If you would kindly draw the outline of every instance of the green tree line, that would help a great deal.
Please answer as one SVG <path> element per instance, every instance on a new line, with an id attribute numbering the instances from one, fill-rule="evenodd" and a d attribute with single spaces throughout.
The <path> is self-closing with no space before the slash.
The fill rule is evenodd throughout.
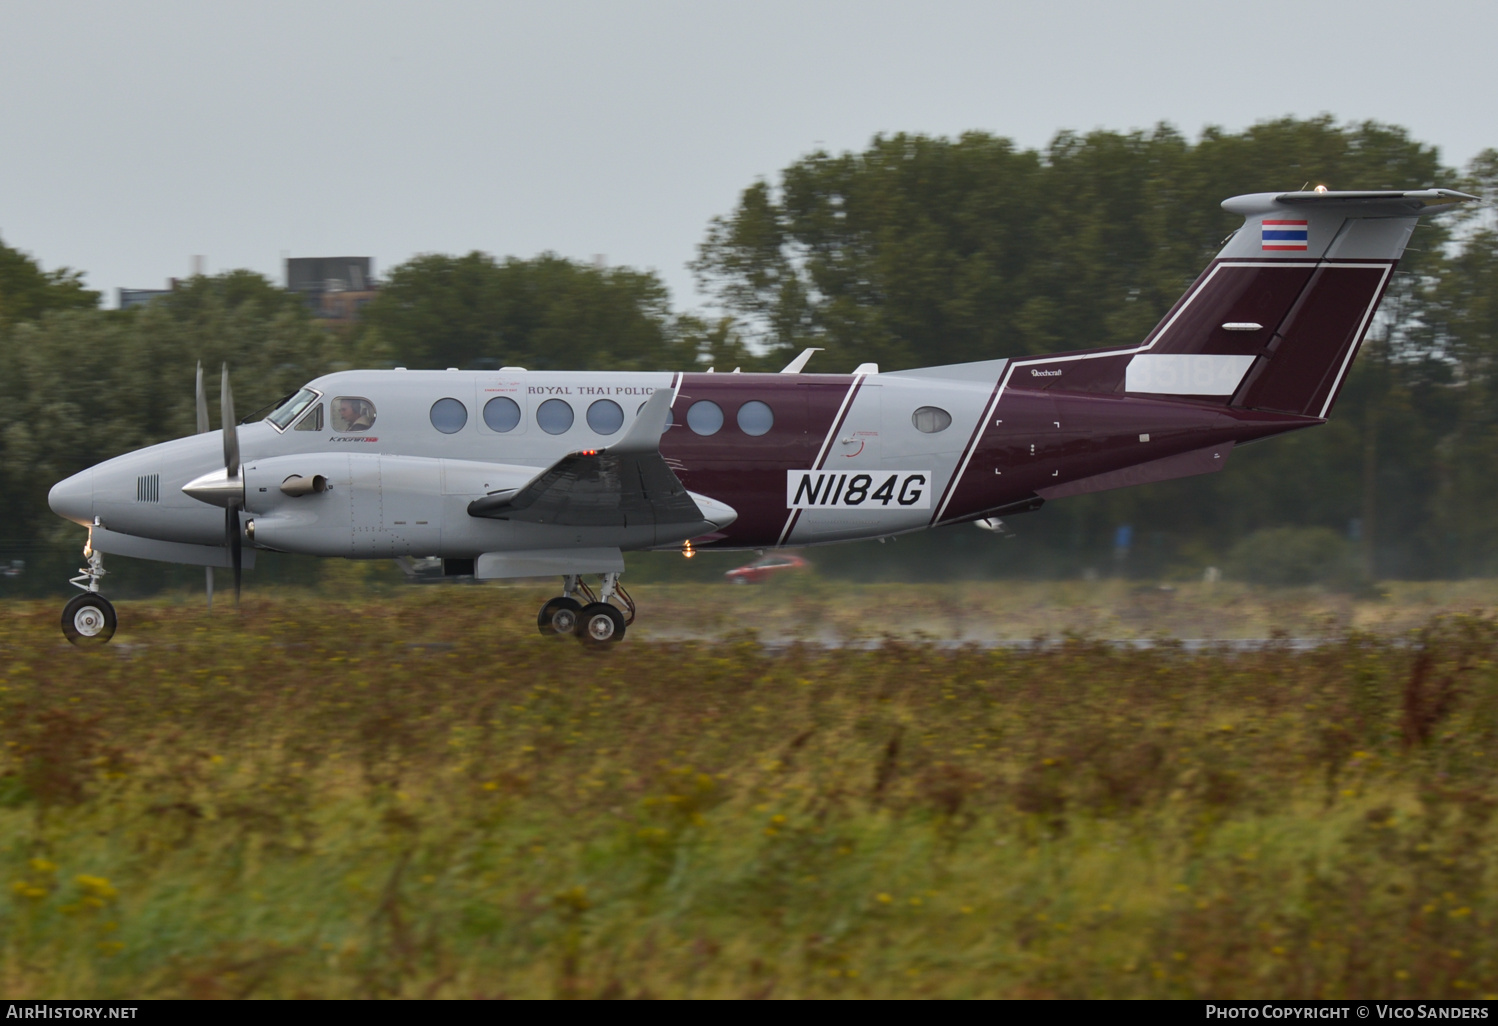
<path id="1" fill-rule="evenodd" d="M 744 190 L 731 209 L 710 223 L 692 270 L 717 307 L 712 317 L 674 311 L 666 288 L 653 272 L 581 264 L 548 254 L 533 258 L 426 254 L 395 267 L 353 328 L 329 328 L 301 299 L 247 270 L 193 279 L 146 308 L 105 312 L 74 270 L 46 270 L 30 255 L 0 244 L 0 548 L 66 535 L 44 502 L 53 481 L 117 453 L 193 431 L 193 365 L 231 364 L 240 412 L 255 410 L 323 371 L 350 366 L 477 367 L 513 364 L 539 369 L 777 369 L 804 346 L 821 346 L 811 369 L 841 371 L 875 360 L 884 370 L 1135 342 L 1149 331 L 1238 224 L 1218 206 L 1226 196 L 1320 183 L 1340 189 L 1452 186 L 1495 196 L 1498 154 L 1487 152 L 1461 172 L 1442 166 L 1435 150 L 1396 126 L 1318 119 L 1269 121 L 1235 134 L 1209 128 L 1194 142 L 1168 126 L 1137 132 L 1061 133 L 1041 151 L 978 132 L 952 139 L 903 134 L 877 137 L 861 153 L 813 153 Z M 832 551 L 817 558 L 830 567 L 921 565 L 984 573 L 1072 573 L 1086 569 L 1195 573 L 1210 563 L 1273 576 L 1453 576 L 1498 573 L 1498 540 L 1486 525 L 1498 491 L 1498 226 L 1487 203 L 1422 224 L 1328 426 L 1236 451 L 1225 474 L 1066 500 L 1018 522 L 1019 545 L 957 527 L 886 551 L 878 562 Z M 1132 524 L 1136 542 L 1126 559 L 1114 561 L 1115 528 Z"/>

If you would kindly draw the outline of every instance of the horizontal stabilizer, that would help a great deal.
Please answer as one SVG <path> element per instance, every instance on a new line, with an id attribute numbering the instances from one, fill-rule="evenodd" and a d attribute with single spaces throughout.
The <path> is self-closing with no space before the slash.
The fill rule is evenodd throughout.
<path id="1" fill-rule="evenodd" d="M 1447 189 L 1434 188 L 1425 190 L 1403 191 L 1305 191 L 1281 194 L 1276 197 L 1279 202 L 1295 204 L 1352 205 L 1363 207 L 1383 208 L 1391 215 L 1402 213 L 1432 214 L 1465 202 L 1476 201 L 1479 197 Z"/>
<path id="2" fill-rule="evenodd" d="M 1060 484 L 1053 487 L 1038 489 L 1038 493 L 1046 499 L 1054 499 L 1140 484 L 1153 483 L 1219 471 L 1224 465 L 1234 445 L 1230 442 L 1191 451 Z"/>

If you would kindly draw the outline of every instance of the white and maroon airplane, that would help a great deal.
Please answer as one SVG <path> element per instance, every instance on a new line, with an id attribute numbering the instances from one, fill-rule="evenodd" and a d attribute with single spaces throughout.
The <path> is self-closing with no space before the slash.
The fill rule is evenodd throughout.
<path id="1" fill-rule="evenodd" d="M 621 639 L 636 607 L 619 583 L 626 550 L 760 549 L 882 537 L 963 522 L 986 522 L 1072 495 L 1217 471 L 1237 444 L 1324 423 L 1418 218 L 1475 198 L 1451 191 L 1331 192 L 1241 195 L 1222 204 L 1246 221 L 1158 326 L 1136 345 L 882 373 L 870 363 L 849 374 L 802 374 L 810 349 L 779 374 L 483 371 L 349 371 L 317 377 L 260 422 L 235 426 L 226 369 L 222 389 L 223 431 L 209 433 L 200 373 L 198 434 L 123 454 L 56 484 L 48 497 L 54 512 L 88 528 L 87 561 L 61 625 L 76 644 L 106 642 L 116 627 L 115 611 L 99 591 L 105 554 L 234 569 L 235 583 L 258 549 L 349 558 L 441 557 L 445 573 L 486 579 L 561 575 L 564 589 L 539 611 L 540 631 L 604 645 Z M 602 575 L 597 593 L 582 582 L 584 574 Z"/>

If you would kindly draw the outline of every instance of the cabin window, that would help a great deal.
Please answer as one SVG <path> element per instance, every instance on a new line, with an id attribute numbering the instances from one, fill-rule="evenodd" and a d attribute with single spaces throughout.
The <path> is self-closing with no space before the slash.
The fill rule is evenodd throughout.
<path id="1" fill-rule="evenodd" d="M 449 397 L 437 400 L 430 409 L 430 421 L 437 430 L 445 434 L 454 434 L 461 430 L 466 424 L 468 417 L 466 406 L 459 400 Z"/>
<path id="2" fill-rule="evenodd" d="M 562 434 L 570 429 L 574 420 L 574 411 L 566 401 L 554 398 L 545 401 L 537 408 L 536 421 L 543 431 L 555 435 Z"/>
<path id="3" fill-rule="evenodd" d="M 719 405 L 709 400 L 700 400 L 690 407 L 687 414 L 688 425 L 694 433 L 706 436 L 714 435 L 722 428 L 724 421 L 724 413 Z"/>
<path id="4" fill-rule="evenodd" d="M 520 406 L 512 399 L 502 396 L 491 398 L 484 406 L 483 415 L 485 424 L 495 432 L 509 432 L 519 425 L 521 418 Z"/>
<path id="5" fill-rule="evenodd" d="M 284 431 L 287 426 L 312 403 L 319 398 L 320 393 L 310 389 L 303 388 L 285 401 L 267 416 L 266 420 L 273 424 L 278 431 Z"/>
<path id="6" fill-rule="evenodd" d="M 339 396 L 332 401 L 332 431 L 343 433 L 364 431 L 372 427 L 376 418 L 375 407 L 371 401 L 363 397 Z"/>
<path id="7" fill-rule="evenodd" d="M 668 406 L 668 414 L 666 420 L 666 429 L 671 428 L 674 424 L 674 413 Z M 648 403 L 641 403 L 637 411 L 637 416 L 642 413 Z"/>
<path id="8" fill-rule="evenodd" d="M 923 406 L 914 411 L 912 418 L 913 425 L 919 432 L 931 434 L 938 433 L 949 427 L 952 422 L 952 417 L 947 411 L 931 406 Z"/>
<path id="9" fill-rule="evenodd" d="M 323 409 L 320 403 L 315 403 L 296 424 L 294 430 L 301 431 L 322 431 L 324 427 Z"/>
<path id="10" fill-rule="evenodd" d="M 602 399 L 594 402 L 588 408 L 586 417 L 589 427 L 599 435 L 610 435 L 618 431 L 623 424 L 624 414 L 619 405 L 611 400 Z"/>
<path id="11" fill-rule="evenodd" d="M 746 434 L 752 436 L 762 436 L 770 431 L 774 423 L 774 413 L 766 403 L 757 400 L 747 402 L 741 405 L 737 413 L 737 422 L 740 429 Z"/>

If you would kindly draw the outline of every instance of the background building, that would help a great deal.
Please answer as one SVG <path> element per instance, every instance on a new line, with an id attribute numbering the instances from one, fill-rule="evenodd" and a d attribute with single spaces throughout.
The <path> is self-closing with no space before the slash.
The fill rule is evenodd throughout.
<path id="1" fill-rule="evenodd" d="M 285 263 L 286 286 L 288 290 L 301 294 L 319 319 L 351 324 L 357 317 L 359 310 L 377 295 L 378 285 L 373 276 L 374 266 L 373 257 L 308 257 L 304 258 L 288 258 Z"/>

